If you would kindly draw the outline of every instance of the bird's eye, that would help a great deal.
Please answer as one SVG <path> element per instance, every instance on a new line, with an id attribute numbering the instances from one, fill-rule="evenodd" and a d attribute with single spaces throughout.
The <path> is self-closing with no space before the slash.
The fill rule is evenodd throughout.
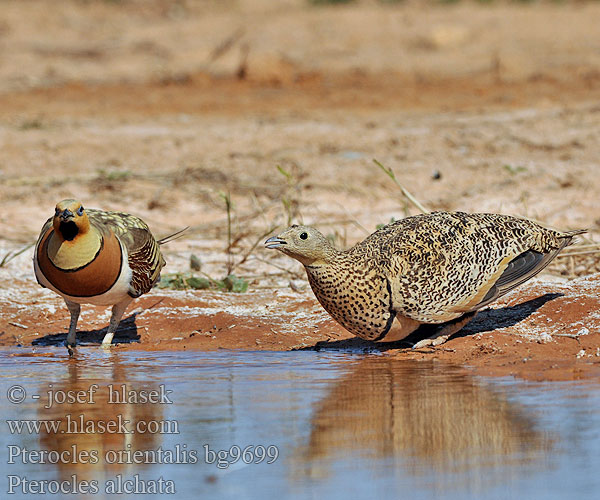
<path id="1" fill-rule="evenodd" d="M 308 238 L 308 234 L 306 232 L 302 232 L 299 237 L 303 240 L 306 240 Z"/>
<path id="2" fill-rule="evenodd" d="M 60 213 L 60 209 L 59 208 L 55 208 L 55 214 L 57 217 Z"/>
<path id="3" fill-rule="evenodd" d="M 81 205 L 77 211 L 77 215 L 82 216 L 84 211 L 83 205 L 82 207 Z"/>

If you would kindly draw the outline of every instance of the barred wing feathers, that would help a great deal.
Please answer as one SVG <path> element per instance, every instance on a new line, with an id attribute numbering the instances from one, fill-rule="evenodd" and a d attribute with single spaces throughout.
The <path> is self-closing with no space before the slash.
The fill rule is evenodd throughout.
<path id="1" fill-rule="evenodd" d="M 115 233 L 127 251 L 129 266 L 132 272 L 132 276 L 129 294 L 135 298 L 149 291 L 160 278 L 160 272 L 165 263 L 157 241 L 151 233 L 146 223 L 138 217 L 118 212 L 107 212 L 91 209 L 87 211 L 91 222 L 99 231 L 104 232 L 111 230 Z"/>

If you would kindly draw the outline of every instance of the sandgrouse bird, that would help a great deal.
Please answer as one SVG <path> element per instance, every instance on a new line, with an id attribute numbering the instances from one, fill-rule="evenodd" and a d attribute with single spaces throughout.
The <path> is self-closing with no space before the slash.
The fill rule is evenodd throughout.
<path id="1" fill-rule="evenodd" d="M 304 264 L 312 290 L 321 304 L 335 320 L 351 333 L 364 339 L 378 341 L 393 341 L 402 339 L 423 324 L 444 324 L 434 335 L 415 344 L 416 348 L 440 344 L 462 328 L 480 309 L 537 274 L 577 235 L 586 231 L 556 232 L 524 219 L 498 214 L 470 214 L 459 212 L 436 212 L 428 214 L 413 216 L 386 225 L 347 251 L 339 251 L 319 232 L 312 227 L 294 225 L 265 242 L 266 248 L 274 248 Z"/>
<path id="2" fill-rule="evenodd" d="M 110 345 L 124 311 L 132 300 L 149 291 L 159 278 L 161 269 L 166 264 L 158 245 L 171 237 L 158 241 L 154 238 L 146 224 L 140 218 L 124 213 L 85 209 L 79 201 L 68 199 L 57 203 L 54 215 L 44 224 L 35 248 L 34 259 L 34 271 L 39 284 L 52 290 L 63 297 L 72 317 L 66 343 L 70 353 L 76 344 L 76 328 L 80 310 L 80 304 L 89 303 L 96 305 L 112 306 L 112 314 L 107 332 L 102 343 Z"/>

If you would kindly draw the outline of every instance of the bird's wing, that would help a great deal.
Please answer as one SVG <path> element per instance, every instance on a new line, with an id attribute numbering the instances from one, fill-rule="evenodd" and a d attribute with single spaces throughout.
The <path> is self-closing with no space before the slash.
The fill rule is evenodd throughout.
<path id="1" fill-rule="evenodd" d="M 465 304 L 459 305 L 456 309 L 460 311 L 469 312 L 482 308 L 525 282 L 543 270 L 571 240 L 571 238 L 564 238 L 560 247 L 553 249 L 549 252 L 544 254 L 534 250 L 529 250 L 524 252 L 500 267 L 500 273 L 496 280 L 497 273 L 486 283 L 482 287 L 483 290 L 488 289 L 483 298 L 479 295 Z"/>
<path id="2" fill-rule="evenodd" d="M 392 224 L 379 235 L 384 243 L 377 247 L 389 249 L 381 253 L 390 261 L 387 272 L 392 286 L 394 308 L 397 313 L 424 323 L 439 323 L 452 320 L 464 314 L 481 308 L 540 272 L 571 240 L 575 233 L 561 233 L 546 229 L 530 221 L 493 214 L 466 214 L 457 212 L 453 213 L 434 213 L 427 216 L 415 216 Z"/>
<path id="3" fill-rule="evenodd" d="M 131 285 L 132 289 L 131 294 L 135 296 L 141 295 L 149 291 L 152 287 L 160 278 L 160 272 L 165 263 L 157 241 L 147 229 L 137 228 L 132 228 L 128 233 L 132 242 L 128 250 L 128 261 L 133 273 Z"/>
<path id="4" fill-rule="evenodd" d="M 52 227 L 53 223 L 53 217 L 50 217 L 44 224 L 40 232 L 36 245 L 36 249 L 39 244 L 48 230 Z"/>
<path id="5" fill-rule="evenodd" d="M 137 297 L 149 291 L 160 277 L 160 271 L 166 263 L 160 251 L 159 244 L 151 233 L 146 223 L 139 218 L 131 215 L 117 212 L 107 212 L 96 210 L 87 210 L 91 222 L 102 231 L 112 230 L 126 248 L 128 255 L 128 263 L 132 271 L 132 275 L 130 295 Z"/>

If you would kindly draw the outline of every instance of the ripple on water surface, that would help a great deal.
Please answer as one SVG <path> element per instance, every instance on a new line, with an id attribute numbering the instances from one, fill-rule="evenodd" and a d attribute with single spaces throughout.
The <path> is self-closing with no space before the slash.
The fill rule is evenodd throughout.
<path id="1" fill-rule="evenodd" d="M 0 350 L 2 408 L 7 432 L 1 434 L 7 474 L 4 491 L 21 479 L 72 484 L 72 478 L 97 484 L 98 492 L 89 498 L 119 498 L 111 492 L 137 488 L 143 498 L 172 484 L 180 498 L 269 498 L 386 498 L 433 498 L 443 493 L 445 498 L 566 498 L 593 498 L 600 487 L 596 472 L 600 464 L 600 390 L 595 384 L 535 384 L 511 380 L 474 377 L 467 370 L 433 362 L 402 361 L 385 356 L 338 352 L 123 352 L 81 347 L 74 359 L 67 359 L 63 348 Z M 9 422 L 21 419 L 55 423 L 59 427 L 15 430 Z M 13 386 L 22 386 L 23 403 L 15 404 L 7 400 Z M 22 484 L 16 485 L 16 498 L 23 495 Z M 97 456 L 96 463 L 86 463 L 85 456 Z"/>

